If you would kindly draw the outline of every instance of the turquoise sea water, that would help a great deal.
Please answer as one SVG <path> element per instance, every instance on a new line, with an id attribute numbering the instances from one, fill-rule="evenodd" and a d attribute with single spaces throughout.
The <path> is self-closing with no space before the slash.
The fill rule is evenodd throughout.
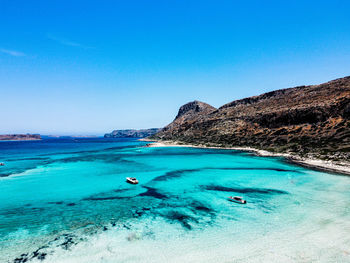
<path id="1" fill-rule="evenodd" d="M 0 142 L 0 162 L 6 162 L 0 169 L 0 262 L 350 262 L 350 177 L 324 173 L 289 164 L 278 158 L 257 157 L 247 153 L 229 150 L 164 147 L 160 148 L 144 148 L 145 143 L 136 140 L 100 139 L 53 139 L 33 142 Z M 247 201 L 246 206 L 227 201 L 229 195 L 243 196 Z M 138 185 L 131 185 L 124 182 L 127 176 L 136 177 L 141 181 Z"/>

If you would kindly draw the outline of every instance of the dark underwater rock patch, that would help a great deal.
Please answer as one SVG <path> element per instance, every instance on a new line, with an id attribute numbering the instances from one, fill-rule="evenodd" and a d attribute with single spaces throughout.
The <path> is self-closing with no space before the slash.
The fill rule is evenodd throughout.
<path id="1" fill-rule="evenodd" d="M 161 193 L 155 188 L 144 186 L 142 187 L 148 190 L 147 191 L 143 193 L 137 195 L 143 197 L 144 196 L 153 197 L 159 199 L 166 199 L 168 196 Z"/>
<path id="2" fill-rule="evenodd" d="M 136 217 L 140 217 L 144 215 L 144 214 L 148 214 L 150 212 L 151 208 L 149 207 L 143 207 L 143 208 L 133 211 L 133 216 Z"/>
<path id="3" fill-rule="evenodd" d="M 182 176 L 187 173 L 194 172 L 196 172 L 201 170 L 203 169 L 186 169 L 184 170 L 178 170 L 167 172 L 165 174 L 154 178 L 152 181 L 158 181 L 156 182 L 162 181 L 166 181 L 170 179 L 177 178 L 181 177 Z"/>
<path id="4" fill-rule="evenodd" d="M 46 246 L 44 246 L 39 248 L 38 249 L 31 253 L 25 253 L 21 254 L 21 256 L 14 259 L 13 262 L 16 263 L 24 263 L 30 260 L 35 259 L 41 260 L 41 261 L 45 259 L 47 255 L 47 253 L 42 250 L 48 247 Z"/>
<path id="5" fill-rule="evenodd" d="M 26 253 L 23 254 L 19 257 L 14 259 L 14 261 L 12 262 L 17 263 L 22 263 L 27 262 L 28 258 L 27 256 L 29 255 Z"/>
<path id="6" fill-rule="evenodd" d="M 62 235 L 57 237 L 53 240 L 48 243 L 47 245 L 39 247 L 38 249 L 31 253 L 25 253 L 20 256 L 13 261 L 15 263 L 19 263 L 26 262 L 33 259 L 44 260 L 48 254 L 54 252 L 50 249 L 51 247 L 53 251 L 55 247 L 60 247 L 65 250 L 69 250 L 72 246 L 77 244 L 74 240 L 75 236 L 71 234 L 64 234 Z"/>
<path id="7" fill-rule="evenodd" d="M 73 237 L 69 236 L 65 236 L 65 241 L 59 245 L 64 249 L 67 250 L 71 248 L 71 246 L 75 244 L 74 240 L 73 242 Z"/>
<path id="8" fill-rule="evenodd" d="M 40 260 L 44 260 L 47 254 L 47 253 L 36 251 L 34 252 L 33 253 L 33 257 L 31 258 L 36 258 Z"/>
<path id="9" fill-rule="evenodd" d="M 189 223 L 190 222 L 198 223 L 198 220 L 195 218 L 184 213 L 182 213 L 178 211 L 171 211 L 167 213 L 163 216 L 172 222 L 176 222 L 179 223 L 185 228 L 191 231 L 192 227 Z"/>
<path id="10" fill-rule="evenodd" d="M 200 218 L 203 219 L 205 219 L 207 225 L 208 224 L 212 224 L 214 221 L 217 215 L 217 213 L 215 210 L 208 206 L 198 201 L 192 201 L 187 207 L 196 215 Z"/>
<path id="11" fill-rule="evenodd" d="M 137 210 L 133 212 L 133 216 L 136 217 L 140 217 L 144 214 L 146 213 L 142 210 Z"/>
<path id="12" fill-rule="evenodd" d="M 196 206 L 194 207 L 196 211 L 200 211 L 207 212 L 208 213 L 213 211 L 207 207 L 200 205 L 198 206 Z"/>
<path id="13" fill-rule="evenodd" d="M 116 200 L 129 199 L 135 196 L 120 196 L 113 194 L 116 193 L 121 193 L 125 192 L 130 191 L 130 188 L 125 188 L 123 189 L 115 189 L 107 192 L 103 192 L 81 199 L 84 201 L 97 201 L 112 200 Z"/>
<path id="14" fill-rule="evenodd" d="M 116 200 L 129 199 L 134 197 L 136 196 L 122 196 L 114 195 L 114 193 L 121 193 L 126 192 L 132 190 L 129 188 L 125 188 L 123 189 L 115 189 L 111 191 L 107 192 L 103 192 L 98 194 L 93 195 L 89 197 L 82 199 L 84 201 L 97 201 L 112 200 Z"/>
<path id="15" fill-rule="evenodd" d="M 163 218 L 170 223 L 178 223 L 187 230 L 192 230 L 193 227 L 201 227 L 201 225 L 211 225 L 214 221 L 217 214 L 215 210 L 204 204 L 196 200 L 191 199 L 181 200 L 178 198 L 180 200 L 169 199 L 165 200 L 159 204 L 152 211 L 152 215 L 159 216 Z"/>
<path id="16" fill-rule="evenodd" d="M 131 228 L 132 227 L 127 224 L 123 224 L 123 228 L 130 230 Z"/>
<path id="17" fill-rule="evenodd" d="M 215 213 L 215 210 L 204 205 L 196 201 L 195 201 L 190 204 L 190 209 L 191 207 L 193 211 L 202 213 L 206 213 L 210 214 Z"/>

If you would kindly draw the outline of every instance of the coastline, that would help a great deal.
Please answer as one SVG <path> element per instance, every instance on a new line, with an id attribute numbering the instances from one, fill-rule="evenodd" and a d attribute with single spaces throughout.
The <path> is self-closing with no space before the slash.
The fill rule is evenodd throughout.
<path id="1" fill-rule="evenodd" d="M 149 141 L 150 143 L 145 146 L 154 148 L 161 147 L 184 147 L 199 148 L 220 149 L 224 149 L 242 151 L 253 153 L 257 156 L 268 157 L 283 157 L 287 162 L 305 167 L 316 170 L 350 176 L 350 162 L 349 164 L 342 162 L 336 163 L 332 161 L 327 161 L 319 159 L 313 158 L 305 158 L 297 155 L 285 153 L 274 153 L 264 150 L 260 150 L 255 148 L 247 147 L 225 147 L 200 145 L 184 144 L 174 141 L 159 141 L 151 140 L 144 138 L 139 141 Z"/>

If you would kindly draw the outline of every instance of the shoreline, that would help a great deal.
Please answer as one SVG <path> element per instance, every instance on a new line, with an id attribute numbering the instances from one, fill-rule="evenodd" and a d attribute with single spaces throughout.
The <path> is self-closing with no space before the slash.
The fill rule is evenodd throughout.
<path id="1" fill-rule="evenodd" d="M 177 142 L 169 141 L 158 141 L 146 139 L 140 139 L 140 141 L 146 141 L 151 142 L 144 147 L 158 148 L 159 147 L 183 147 L 217 149 L 221 149 L 234 150 L 248 152 L 252 153 L 257 156 L 268 157 L 281 157 L 285 158 L 285 161 L 294 164 L 302 166 L 310 169 L 327 172 L 350 176 L 350 164 L 344 163 L 343 162 L 337 163 L 314 158 L 306 158 L 286 153 L 274 153 L 264 150 L 260 150 L 255 148 L 249 147 L 226 147 L 210 146 L 202 145 L 182 144 Z"/>

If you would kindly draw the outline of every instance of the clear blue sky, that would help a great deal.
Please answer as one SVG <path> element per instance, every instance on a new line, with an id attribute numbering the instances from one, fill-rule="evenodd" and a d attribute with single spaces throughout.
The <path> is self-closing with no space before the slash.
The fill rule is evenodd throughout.
<path id="1" fill-rule="evenodd" d="M 173 120 L 181 104 L 197 99 L 217 107 L 233 100 L 277 89 L 306 84 L 317 84 L 350 74 L 350 1 L 251 1 L 247 0 L 215 1 L 145 1 L 32 1 L 0 0 L 0 110 L 1 116 L 0 133 L 21 133 L 32 132 L 46 134 L 102 134 L 115 129 L 161 127 Z"/>

